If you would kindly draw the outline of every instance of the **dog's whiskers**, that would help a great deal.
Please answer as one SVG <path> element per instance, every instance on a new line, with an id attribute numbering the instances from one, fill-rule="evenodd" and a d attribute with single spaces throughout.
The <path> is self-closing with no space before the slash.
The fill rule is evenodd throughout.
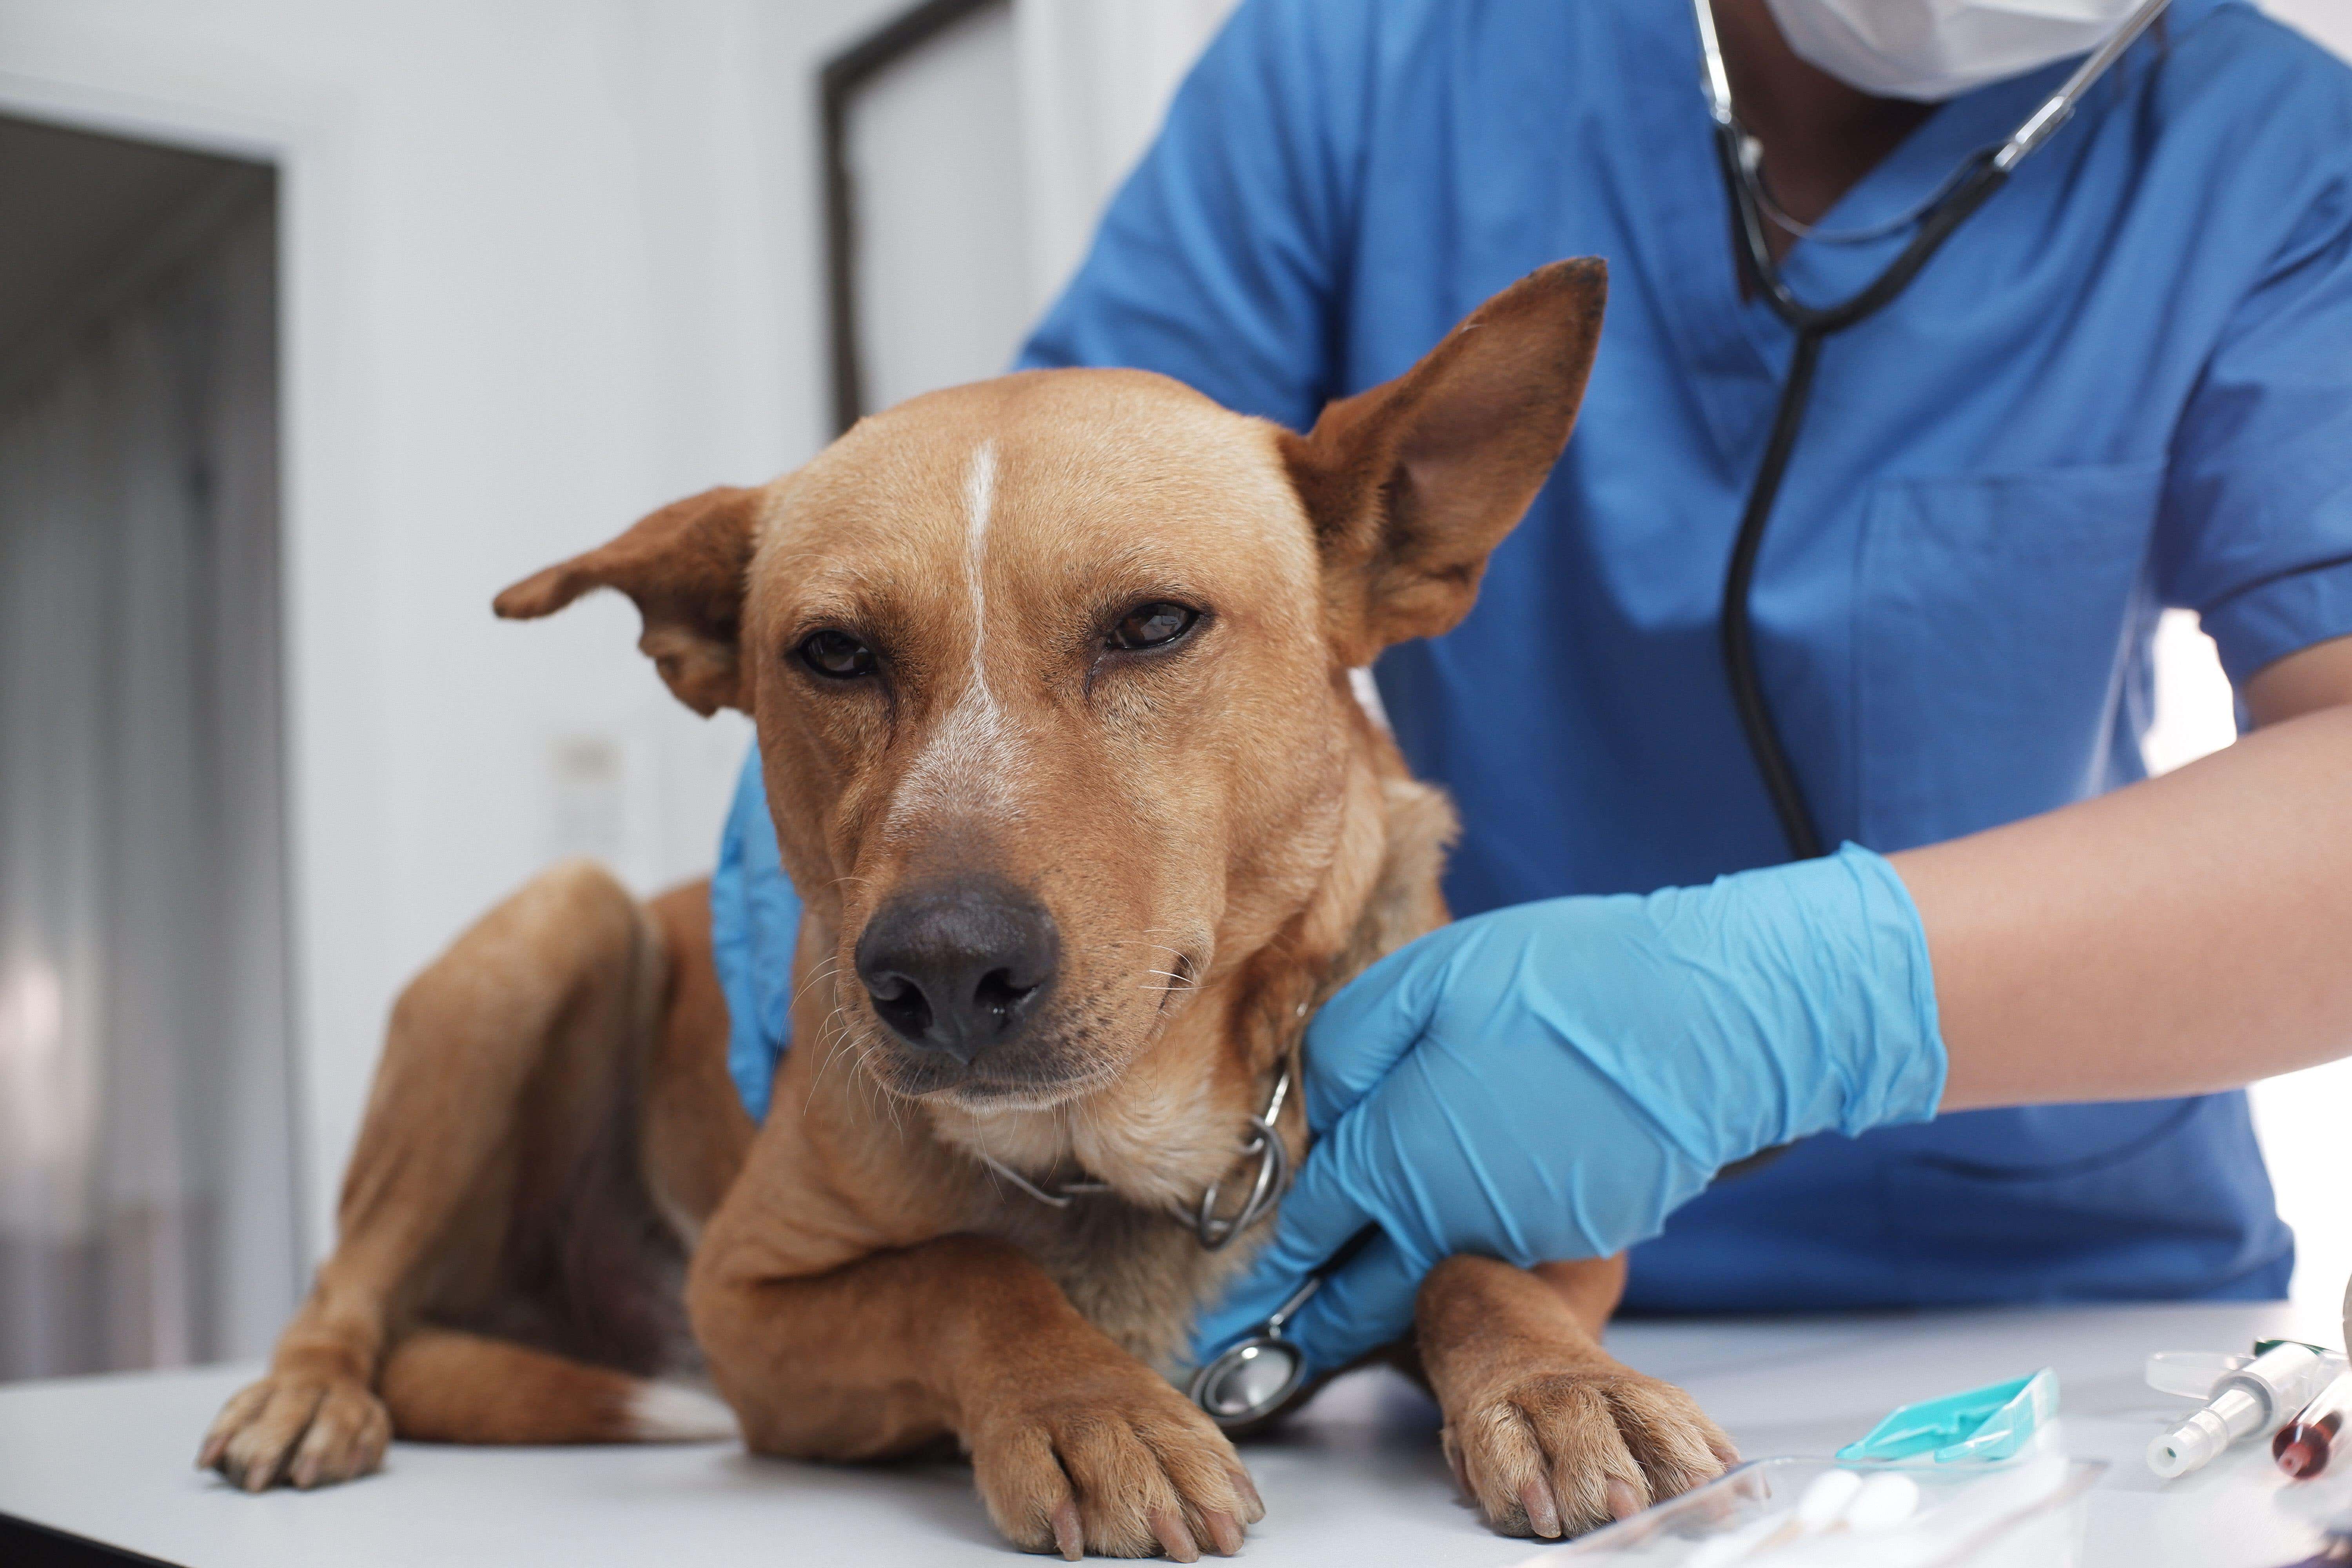
<path id="1" fill-rule="evenodd" d="M 792 1003 L 796 1004 L 806 992 L 821 981 L 837 973 L 840 962 L 838 955 L 835 954 L 827 957 L 793 993 Z"/>
<path id="2" fill-rule="evenodd" d="M 808 1106 L 813 1104 L 819 1086 L 844 1046 L 849 1043 L 849 1034 L 842 1007 L 835 1006 L 820 1027 L 815 1047 L 821 1053 L 818 1069 L 813 1077 L 804 1103 L 804 1114 Z M 844 1026 L 836 1032 L 836 1024 Z"/>

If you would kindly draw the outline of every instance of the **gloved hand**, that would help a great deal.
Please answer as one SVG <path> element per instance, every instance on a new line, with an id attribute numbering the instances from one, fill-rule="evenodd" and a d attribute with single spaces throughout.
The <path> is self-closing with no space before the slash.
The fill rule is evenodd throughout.
<path id="1" fill-rule="evenodd" d="M 793 968 L 802 912 L 802 904 L 781 864 L 777 838 L 768 807 L 757 744 L 747 756 L 722 834 L 719 860 L 711 880 L 712 938 L 715 964 L 730 1014 L 729 1069 L 753 1121 L 764 1121 L 777 1068 L 789 1041 Z"/>
<path id="2" fill-rule="evenodd" d="M 1494 910 L 1437 931 L 1369 968 L 1325 1005 L 1307 1034 L 1305 1092 L 1317 1142 L 1279 1210 L 1272 1242 L 1194 1336 L 1201 1361 L 1250 1331 L 1323 1262 L 1368 1225 L 1381 1233 L 1336 1271 L 1286 1328 L 1317 1370 L 1335 1370 L 1407 1331 L 1419 1279 L 1444 1257 L 1468 1251 L 1519 1264 L 1610 1255 L 1654 1235 L 1726 1164 L 1810 1133 L 1928 1119 L 1940 1100 L 1946 1068 L 1925 936 L 1910 896 L 1884 858 L 1849 844 L 1836 855 L 1648 895 L 1566 898 Z"/>

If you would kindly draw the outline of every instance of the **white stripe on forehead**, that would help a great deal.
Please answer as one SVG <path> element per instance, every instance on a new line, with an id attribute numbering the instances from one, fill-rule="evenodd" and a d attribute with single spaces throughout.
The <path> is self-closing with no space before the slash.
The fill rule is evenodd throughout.
<path id="1" fill-rule="evenodd" d="M 992 708 L 995 701 L 987 685 L 983 654 L 986 628 L 984 574 L 986 544 L 996 488 L 996 455 L 992 440 L 983 440 L 972 454 L 965 470 L 963 490 L 968 536 L 966 572 L 973 618 L 972 684 L 980 700 Z"/>
<path id="2" fill-rule="evenodd" d="M 988 681 L 985 661 L 988 623 L 985 582 L 987 542 L 996 500 L 997 461 L 993 441 L 982 440 L 966 462 L 961 489 L 966 532 L 965 572 L 971 622 L 970 667 L 963 688 L 901 783 L 888 819 L 893 829 L 908 826 L 909 817 L 948 810 L 1008 818 L 1018 813 L 1015 786 L 1021 761 L 1005 717 Z M 943 687 L 950 677 L 940 671 Z"/>

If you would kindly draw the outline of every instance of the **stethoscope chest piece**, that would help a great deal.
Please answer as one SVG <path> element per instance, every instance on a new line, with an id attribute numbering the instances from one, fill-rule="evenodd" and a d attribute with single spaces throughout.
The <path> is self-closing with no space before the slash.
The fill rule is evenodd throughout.
<path id="1" fill-rule="evenodd" d="M 1260 1332 L 1225 1350 L 1198 1369 L 1189 1390 L 1191 1398 L 1223 1428 L 1246 1426 L 1275 1413 L 1299 1389 L 1308 1373 L 1305 1360 L 1296 1346 L 1274 1334 Z"/>
<path id="2" fill-rule="evenodd" d="M 1248 1335 L 1205 1362 L 1194 1373 L 1187 1391 L 1192 1400 L 1223 1428 L 1234 1429 L 1254 1425 L 1278 1413 L 1307 1382 L 1310 1372 L 1303 1351 L 1284 1334 L 1288 1322 L 1327 1280 L 1344 1268 L 1379 1232 L 1368 1226 L 1340 1248 Z"/>

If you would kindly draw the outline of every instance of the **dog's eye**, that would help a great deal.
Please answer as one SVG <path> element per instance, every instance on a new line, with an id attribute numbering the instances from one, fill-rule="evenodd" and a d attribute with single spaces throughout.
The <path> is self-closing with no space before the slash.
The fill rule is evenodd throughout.
<path id="1" fill-rule="evenodd" d="M 834 629 L 824 629 L 812 634 L 798 646 L 797 654 L 809 668 L 828 679 L 849 679 L 871 673 L 876 667 L 875 656 L 868 646 L 848 634 Z"/>
<path id="2" fill-rule="evenodd" d="M 1167 646 L 1187 634 L 1200 619 L 1199 612 L 1173 602 L 1159 601 L 1140 605 L 1129 611 L 1114 626 L 1107 641 L 1111 648 L 1126 651 L 1141 651 Z"/>

